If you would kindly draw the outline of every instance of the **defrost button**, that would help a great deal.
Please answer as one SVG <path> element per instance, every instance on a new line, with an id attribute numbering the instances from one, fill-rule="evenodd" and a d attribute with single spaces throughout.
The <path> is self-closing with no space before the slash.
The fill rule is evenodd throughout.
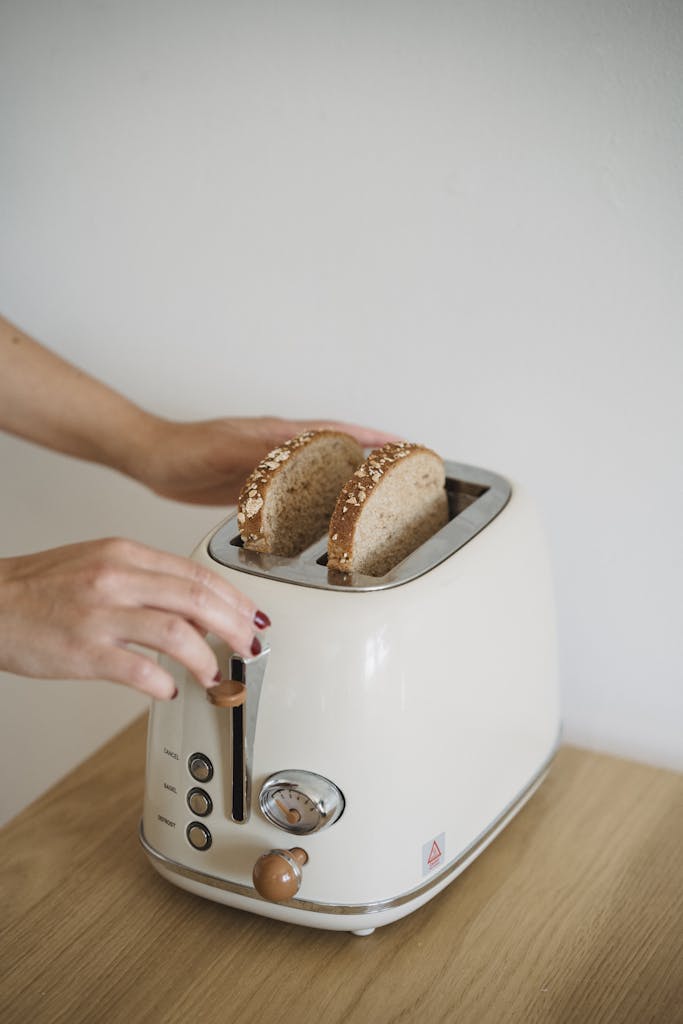
<path id="1" fill-rule="evenodd" d="M 199 822 L 191 822 L 188 826 L 186 832 L 187 838 L 190 844 L 197 850 L 206 850 L 211 846 L 212 838 L 210 831 L 206 826 Z"/>

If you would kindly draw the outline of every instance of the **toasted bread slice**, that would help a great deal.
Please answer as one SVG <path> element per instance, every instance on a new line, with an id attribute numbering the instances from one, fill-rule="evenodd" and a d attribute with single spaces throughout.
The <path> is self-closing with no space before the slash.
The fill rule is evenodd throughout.
<path id="1" fill-rule="evenodd" d="M 238 498 L 238 522 L 244 547 L 256 551 L 290 557 L 299 553 L 327 532 L 329 520 L 341 488 L 364 459 L 363 449 L 350 435 L 332 430 L 307 431 L 270 452 L 249 476 Z"/>
<path id="2" fill-rule="evenodd" d="M 449 514 L 443 461 L 436 453 L 420 445 L 401 442 L 388 444 L 372 452 L 342 489 L 330 522 L 328 544 L 328 568 L 344 572 L 355 572 L 376 577 L 384 575 L 448 522 Z"/>

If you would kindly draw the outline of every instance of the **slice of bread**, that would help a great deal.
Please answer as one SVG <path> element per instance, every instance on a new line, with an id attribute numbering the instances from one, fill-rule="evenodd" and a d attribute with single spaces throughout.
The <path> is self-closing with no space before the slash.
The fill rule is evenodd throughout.
<path id="1" fill-rule="evenodd" d="M 307 431 L 270 452 L 258 465 L 245 482 L 238 500 L 238 523 L 244 547 L 255 551 L 290 557 L 299 553 L 327 532 L 329 521 L 341 488 L 364 459 L 363 449 L 350 435 L 332 430 Z"/>
<path id="2" fill-rule="evenodd" d="M 330 522 L 328 545 L 328 568 L 344 572 L 355 572 L 377 577 L 385 574 L 448 522 L 449 514 L 443 461 L 436 453 L 420 445 L 402 442 L 388 444 L 372 453 L 342 489 Z"/>

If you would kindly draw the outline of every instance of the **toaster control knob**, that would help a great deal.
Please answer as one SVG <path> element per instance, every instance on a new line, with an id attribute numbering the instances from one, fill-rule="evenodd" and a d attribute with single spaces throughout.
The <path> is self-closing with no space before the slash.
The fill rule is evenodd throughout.
<path id="1" fill-rule="evenodd" d="M 296 847 L 288 850 L 284 849 L 276 849 L 268 851 L 257 860 L 253 872 L 253 880 L 255 888 L 264 899 L 274 902 L 280 902 L 292 898 L 299 890 L 302 879 L 302 867 L 308 861 L 308 856 L 302 848 Z"/>

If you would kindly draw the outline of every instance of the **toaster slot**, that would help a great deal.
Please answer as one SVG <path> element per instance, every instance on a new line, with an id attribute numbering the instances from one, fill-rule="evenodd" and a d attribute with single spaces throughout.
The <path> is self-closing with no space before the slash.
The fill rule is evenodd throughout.
<path id="1" fill-rule="evenodd" d="M 232 766 L 231 819 L 236 822 L 243 823 L 245 808 L 245 774 L 244 714 L 245 704 L 230 709 L 230 743 Z M 230 660 L 230 678 L 244 683 L 244 660 L 233 655 Z"/>
<path id="2" fill-rule="evenodd" d="M 261 691 L 268 657 L 270 649 L 265 641 L 260 655 L 250 658 L 243 658 L 233 654 L 230 659 L 230 679 L 244 684 L 246 692 L 244 703 L 228 709 L 229 735 L 229 758 L 231 782 L 224 790 L 226 813 L 235 824 L 247 823 L 250 815 L 253 751 Z"/>
<path id="3" fill-rule="evenodd" d="M 232 793 L 231 816 L 232 820 L 239 823 L 243 823 L 245 819 L 245 784 L 244 739 L 244 705 L 231 709 L 231 729 L 232 769 Z"/>
<path id="4" fill-rule="evenodd" d="M 512 494 L 512 487 L 506 479 L 485 469 L 445 460 L 449 520 L 446 524 L 382 577 L 371 577 L 356 573 L 338 573 L 327 570 L 326 537 L 320 538 L 297 556 L 287 557 L 255 552 L 243 547 L 236 514 L 226 520 L 208 540 L 208 555 L 218 563 L 231 569 L 287 583 L 325 590 L 348 591 L 374 591 L 399 586 L 418 578 L 448 559 L 489 525 L 506 506 Z"/>
<path id="5" fill-rule="evenodd" d="M 445 487 L 447 493 L 449 513 L 449 523 L 490 490 L 487 486 L 479 485 L 453 478 L 447 478 Z M 328 553 L 325 549 L 316 560 L 316 564 L 326 567 L 328 563 Z"/>
<path id="6" fill-rule="evenodd" d="M 489 487 L 453 478 L 447 478 L 446 485 L 449 507 L 449 521 L 451 521 L 463 512 L 488 491 Z"/>

